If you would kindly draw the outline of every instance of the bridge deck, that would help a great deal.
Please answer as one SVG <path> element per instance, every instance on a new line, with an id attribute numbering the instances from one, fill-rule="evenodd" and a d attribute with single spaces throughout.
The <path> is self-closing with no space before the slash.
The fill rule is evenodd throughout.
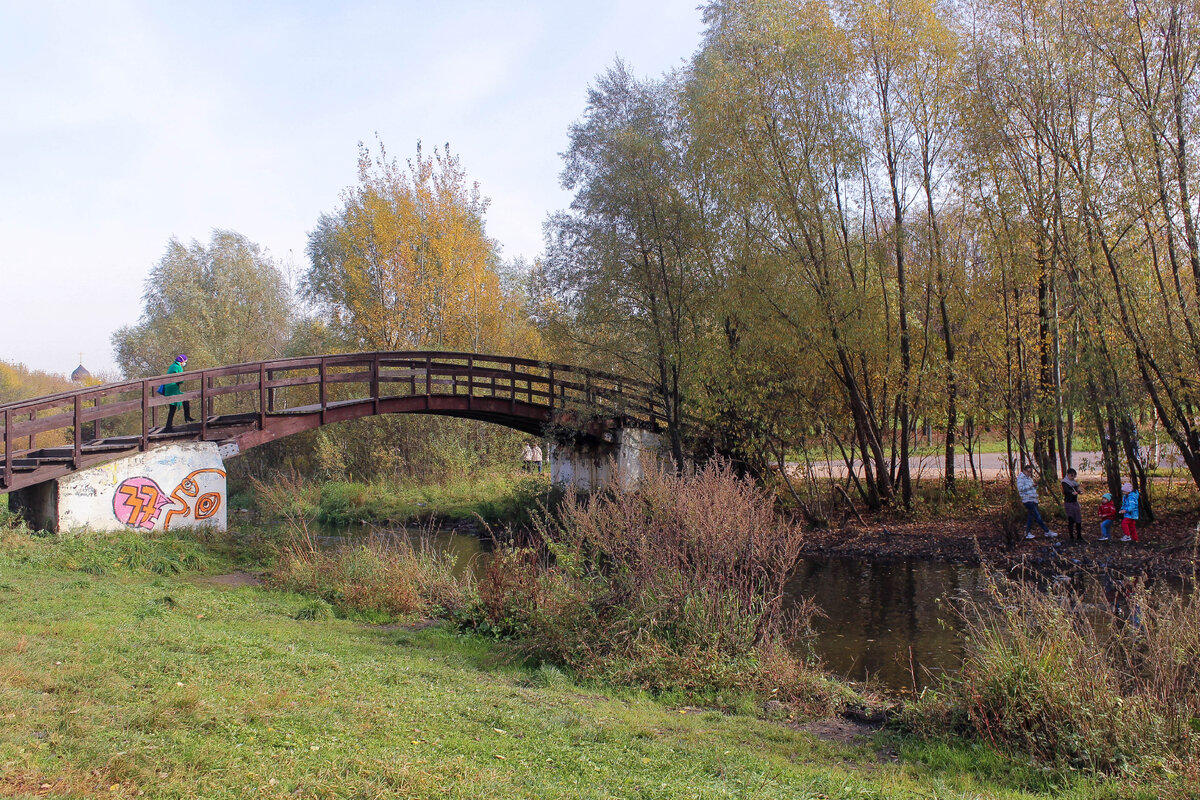
<path id="1" fill-rule="evenodd" d="M 606 423 L 658 427 L 665 421 L 661 402 L 650 385 L 602 372 L 546 362 L 484 354 L 410 351 L 343 354 L 264 361 L 84 388 L 55 395 L 0 405 L 1 447 L 0 494 L 169 443 L 184 441 L 211 441 L 236 444 L 240 450 L 323 425 L 386 413 L 427 413 L 486 421 L 537 434 L 552 422 L 580 427 L 595 435 Z M 176 425 L 169 434 L 162 429 L 163 408 L 184 400 L 193 405 L 198 421 Z M 155 390 L 166 383 L 179 383 L 182 393 L 165 397 Z"/>

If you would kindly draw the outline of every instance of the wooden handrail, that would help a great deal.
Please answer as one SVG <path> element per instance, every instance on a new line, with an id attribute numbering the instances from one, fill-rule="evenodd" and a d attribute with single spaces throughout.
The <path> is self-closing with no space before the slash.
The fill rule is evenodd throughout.
<path id="1" fill-rule="evenodd" d="M 75 470 L 87 465 L 95 447 L 107 448 L 99 423 L 109 420 L 103 435 L 141 451 L 150 449 L 157 430 L 157 408 L 184 401 L 197 401 L 200 418 L 197 432 L 201 439 L 220 439 L 230 420 L 264 431 L 273 415 L 317 412 L 322 424 L 335 419 L 332 409 L 348 402 L 370 402 L 371 413 L 380 414 L 384 403 L 407 397 L 420 397 L 418 380 L 423 380 L 426 410 L 439 398 L 462 398 L 461 387 L 466 387 L 465 408 L 473 416 L 484 418 L 497 414 L 495 400 L 511 414 L 530 414 L 529 407 L 542 408 L 545 416 L 575 408 L 662 425 L 661 398 L 648 383 L 596 370 L 531 359 L 454 351 L 375 351 L 275 359 L 110 383 L 0 405 L 4 449 L 0 485 L 7 492 L 13 485 L 14 460 L 33 457 L 50 447 L 66 446 L 64 455 Z M 180 394 L 163 396 L 155 390 L 167 383 L 182 384 Z M 316 407 L 310 405 L 314 393 L 302 387 L 316 385 Z M 407 384 L 408 395 L 391 388 Z"/>

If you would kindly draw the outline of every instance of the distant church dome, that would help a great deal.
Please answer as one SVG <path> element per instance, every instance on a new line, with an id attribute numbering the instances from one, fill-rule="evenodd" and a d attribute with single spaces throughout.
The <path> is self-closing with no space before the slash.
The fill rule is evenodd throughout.
<path id="1" fill-rule="evenodd" d="M 91 373 L 81 364 L 71 373 L 70 377 L 71 381 L 78 383 L 82 383 L 92 378 Z"/>

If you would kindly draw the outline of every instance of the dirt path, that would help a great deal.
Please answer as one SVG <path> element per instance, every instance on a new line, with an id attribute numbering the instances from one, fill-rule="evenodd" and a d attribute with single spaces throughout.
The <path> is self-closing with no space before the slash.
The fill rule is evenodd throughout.
<path id="1" fill-rule="evenodd" d="M 220 575 L 199 576 L 192 581 L 199 585 L 218 587 L 237 588 L 251 586 L 261 586 L 263 582 L 257 575 L 243 571 L 229 573 Z"/>

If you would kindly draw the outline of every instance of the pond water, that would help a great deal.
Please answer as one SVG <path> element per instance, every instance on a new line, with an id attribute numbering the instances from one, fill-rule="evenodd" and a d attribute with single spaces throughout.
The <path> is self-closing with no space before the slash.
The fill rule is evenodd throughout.
<path id="1" fill-rule="evenodd" d="M 958 669 L 962 656 L 961 638 L 950 599 L 958 596 L 982 594 L 985 575 L 978 567 L 917 561 L 872 562 L 847 559 L 803 560 L 787 589 L 793 598 L 811 598 L 824 614 L 813 621 L 816 637 L 812 647 L 830 671 L 855 680 L 871 679 L 895 691 L 913 690 L 914 684 L 919 688 L 936 682 L 939 674 Z M 443 529 L 430 531 L 369 529 L 355 527 L 320 537 L 321 545 L 329 547 L 373 537 L 423 539 L 438 550 L 455 554 L 459 573 L 478 568 L 491 546 L 476 535 Z"/>
<path id="2" fill-rule="evenodd" d="M 963 650 L 959 619 L 953 608 L 954 598 L 983 595 L 986 575 L 979 567 L 913 560 L 878 562 L 849 559 L 806 560 L 802 561 L 788 588 L 791 596 L 811 598 L 824 615 L 812 620 L 816 636 L 813 648 L 831 672 L 856 680 L 874 680 L 893 690 L 914 690 L 937 682 L 941 674 L 960 668 Z"/>

